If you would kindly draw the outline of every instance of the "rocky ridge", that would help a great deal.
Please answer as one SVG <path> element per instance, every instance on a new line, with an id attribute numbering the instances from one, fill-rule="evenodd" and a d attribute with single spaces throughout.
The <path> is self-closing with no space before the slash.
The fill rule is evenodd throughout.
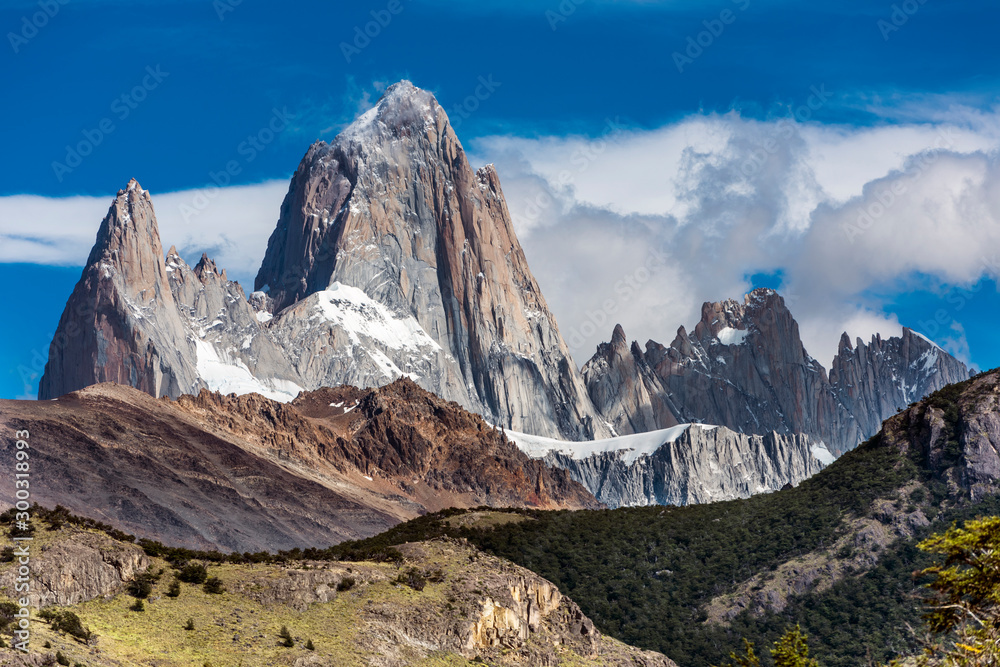
<path id="1" fill-rule="evenodd" d="M 868 347 L 859 341 L 856 351 L 844 337 L 828 378 L 826 369 L 803 348 L 797 324 L 780 295 L 770 289 L 756 289 L 743 299 L 703 304 L 701 320 L 690 333 L 681 326 L 669 347 L 649 340 L 643 350 L 635 342 L 629 347 L 623 329 L 616 327 L 610 343 L 602 344 L 582 370 L 590 395 L 599 412 L 620 433 L 636 433 L 688 422 L 715 423 L 744 434 L 807 434 L 837 454 L 843 453 L 877 432 L 883 420 L 911 402 L 950 383 L 967 379 L 969 370 L 963 364 L 926 339 L 904 327 L 902 338 L 874 338 Z"/>
<path id="2" fill-rule="evenodd" d="M 565 473 L 528 458 L 479 417 L 433 395 L 404 379 L 375 390 L 344 387 L 303 393 L 290 405 L 255 394 L 223 396 L 206 391 L 174 401 L 158 399 L 124 385 L 102 384 L 48 402 L 0 401 L 0 423 L 5 428 L 30 431 L 36 472 L 32 476 L 32 499 L 124 527 L 131 533 L 193 548 L 252 551 L 326 545 L 373 535 L 405 519 L 451 506 L 468 507 L 483 505 L 558 508 L 598 507 L 598 501 Z M 0 445 L 0 461 L 13 467 L 15 449 L 10 441 Z M 0 499 L 14 503 L 13 479 L 0 482 Z"/>
<path id="3" fill-rule="evenodd" d="M 668 429 L 589 443 L 562 442 L 512 433 L 507 433 L 528 455 L 545 461 L 548 465 L 564 469 L 602 502 L 611 507 L 654 505 L 687 505 L 745 498 L 758 493 L 765 493 L 796 485 L 819 471 L 833 460 L 832 454 L 821 445 L 811 442 L 807 436 L 769 434 L 761 436 L 735 433 L 724 427 L 685 424 Z"/>

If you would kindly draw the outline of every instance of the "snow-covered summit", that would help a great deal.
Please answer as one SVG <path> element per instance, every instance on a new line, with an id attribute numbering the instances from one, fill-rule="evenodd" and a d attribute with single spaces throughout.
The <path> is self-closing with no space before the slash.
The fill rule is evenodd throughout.
<path id="1" fill-rule="evenodd" d="M 420 130 L 435 126 L 438 114 L 443 111 L 432 93 L 417 87 L 407 80 L 402 80 L 388 87 L 374 106 L 362 114 L 338 135 L 333 144 L 348 141 L 362 142 L 376 133 L 387 130 L 396 133 L 405 126 Z"/>

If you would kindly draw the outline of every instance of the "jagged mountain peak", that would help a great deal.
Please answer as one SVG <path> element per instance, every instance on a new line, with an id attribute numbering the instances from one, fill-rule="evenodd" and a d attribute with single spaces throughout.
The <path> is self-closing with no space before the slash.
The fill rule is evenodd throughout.
<path id="1" fill-rule="evenodd" d="M 627 346 L 628 342 L 623 328 L 621 324 L 616 324 L 614 328 L 611 340 L 611 345 L 616 348 L 623 348 Z"/>
<path id="2" fill-rule="evenodd" d="M 162 254 L 159 233 L 151 200 L 148 191 L 141 188 L 135 179 L 131 179 L 125 189 L 119 189 L 99 229 L 96 241 L 86 264 L 92 265 L 104 258 L 119 264 L 137 254 L 145 254 L 146 245 Z"/>
<path id="3" fill-rule="evenodd" d="M 225 269 L 219 270 L 214 260 L 209 257 L 207 253 L 203 253 L 198 263 L 194 268 L 194 272 L 200 280 L 205 281 L 209 275 L 215 276 L 219 278 L 223 281 L 228 281 L 227 273 Z"/>

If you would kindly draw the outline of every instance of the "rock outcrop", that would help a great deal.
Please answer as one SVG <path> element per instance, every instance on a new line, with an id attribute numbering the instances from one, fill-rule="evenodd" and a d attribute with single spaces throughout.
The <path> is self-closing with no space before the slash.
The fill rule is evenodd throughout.
<path id="1" fill-rule="evenodd" d="M 100 384 L 53 401 L 0 401 L 0 427 L 32 433 L 32 499 L 49 506 L 60 504 L 75 512 L 124 527 L 133 534 L 194 548 L 251 551 L 320 546 L 373 535 L 401 521 L 450 506 L 469 507 L 484 505 L 574 509 L 600 506 L 593 496 L 561 470 L 550 470 L 543 462 L 531 460 L 483 420 L 403 379 L 374 391 L 347 387 L 303 393 L 290 405 L 255 394 L 223 396 L 206 391 L 170 402 L 122 385 Z M 13 468 L 15 450 L 11 441 L 0 442 L 0 462 Z M 14 504 L 14 479 L 0 480 L 0 501 Z"/>
<path id="2" fill-rule="evenodd" d="M 78 604 L 98 597 L 111 595 L 120 591 L 123 585 L 148 568 L 150 560 L 139 546 L 118 541 L 101 533 L 73 528 L 64 528 L 65 537 L 53 540 L 52 545 L 32 546 L 30 555 L 31 589 L 27 597 L 32 607 L 38 609 L 52 605 L 65 606 Z M 0 589 L 9 599 L 19 599 L 13 587 L 17 576 L 15 568 L 0 571 Z"/>
<path id="3" fill-rule="evenodd" d="M 603 636 L 572 600 L 565 596 L 550 582 L 529 571 L 497 558 L 478 552 L 464 542 L 444 539 L 401 546 L 408 562 L 444 568 L 449 605 L 457 611 L 435 617 L 428 615 L 417 617 L 410 610 L 387 604 L 370 606 L 365 614 L 370 634 L 369 647 L 383 657 L 385 667 L 402 667 L 410 663 L 405 656 L 411 651 L 421 653 L 440 651 L 496 665 L 559 665 L 570 656 L 587 664 L 599 664 L 611 667 L 674 667 L 674 663 L 659 653 L 639 650 Z"/>
<path id="4" fill-rule="evenodd" d="M 779 294 L 770 289 L 756 289 L 741 302 L 733 300 L 703 304 L 701 320 L 690 333 L 682 326 L 669 348 L 650 340 L 642 350 L 635 342 L 629 348 L 620 326 L 582 370 L 594 406 L 618 433 L 634 433 L 691 421 L 719 424 L 743 434 L 806 434 L 839 455 L 877 432 L 883 420 L 909 402 L 948 384 L 968 377 L 966 366 L 924 338 L 905 328 L 902 338 L 873 339 L 872 344 L 854 350 L 843 340 L 829 378 L 825 368 L 803 348 L 797 324 Z"/>
<path id="5" fill-rule="evenodd" d="M 737 499 L 793 486 L 816 473 L 833 460 L 832 453 L 803 435 L 749 435 L 736 433 L 724 427 L 684 424 L 669 429 L 585 443 L 562 442 L 513 433 L 507 434 L 528 454 L 567 471 L 601 501 L 611 507 L 654 505 L 686 505 Z"/>
<path id="6" fill-rule="evenodd" d="M 881 432 L 882 444 L 915 458 L 939 480 L 945 482 L 954 495 L 968 495 L 973 501 L 1000 493 L 1000 369 L 981 374 L 962 383 L 947 387 L 886 421 Z"/>

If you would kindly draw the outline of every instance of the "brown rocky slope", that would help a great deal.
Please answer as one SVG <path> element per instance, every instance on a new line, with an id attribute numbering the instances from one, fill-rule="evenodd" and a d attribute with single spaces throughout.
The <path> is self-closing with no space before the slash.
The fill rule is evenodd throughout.
<path id="1" fill-rule="evenodd" d="M 45 505 L 61 504 L 75 512 L 120 526 L 135 534 L 189 547 L 249 551 L 318 546 L 373 535 L 401 521 L 449 506 L 470 507 L 484 505 L 574 509 L 599 506 L 594 497 L 565 473 L 528 458 L 483 420 L 403 379 L 374 391 L 344 387 L 305 393 L 289 405 L 254 394 L 223 396 L 206 391 L 171 402 L 116 384 L 100 384 L 52 401 L 0 401 L 0 427 L 4 432 L 25 429 L 31 433 L 31 499 Z M 7 438 L 0 446 L 0 465 L 13 469 L 15 443 Z M 0 480 L 0 502 L 13 503 L 13 479 Z"/>

